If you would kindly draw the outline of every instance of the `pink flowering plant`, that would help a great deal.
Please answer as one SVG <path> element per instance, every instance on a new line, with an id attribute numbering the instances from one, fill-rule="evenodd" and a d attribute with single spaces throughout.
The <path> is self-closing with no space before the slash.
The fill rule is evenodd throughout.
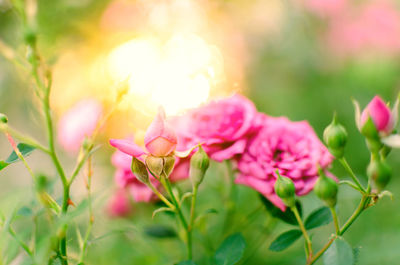
<path id="1" fill-rule="evenodd" d="M 400 147 L 400 135 L 397 131 L 399 97 L 391 105 L 377 95 L 363 108 L 354 100 L 355 120 L 358 136 L 364 141 L 369 161 L 364 167 L 366 177 L 354 171 L 347 158 L 358 153 L 347 144 L 354 140 L 336 114 L 320 136 L 307 120 L 295 121 L 285 116 L 273 116 L 259 111 L 253 101 L 237 93 L 221 98 L 214 98 L 177 116 L 167 116 L 161 106 L 147 128 L 142 143 L 136 127 L 121 139 L 112 138 L 107 130 L 115 127 L 108 121 L 130 90 L 127 82 L 116 83 L 114 90 L 116 95 L 107 95 L 108 104 L 91 97 L 83 98 L 71 105 L 64 114 L 57 117 L 52 99 L 53 85 L 53 70 L 41 54 L 33 21 L 27 18 L 35 12 L 16 5 L 24 32 L 24 49 L 27 54 L 26 58 L 8 58 L 24 70 L 28 81 L 32 83 L 32 94 L 41 111 L 45 142 L 15 128 L 15 121 L 0 113 L 0 130 L 12 153 L 0 163 L 0 171 L 7 171 L 15 162 L 21 162 L 31 177 L 34 197 L 29 205 L 18 205 L 8 214 L 0 210 L 0 264 L 69 265 L 95 264 L 103 255 L 97 248 L 111 237 L 124 243 L 117 245 L 119 256 L 112 257 L 113 264 L 120 264 L 121 259 L 136 264 L 219 265 L 253 264 L 251 259 L 259 249 L 263 253 L 262 264 L 268 264 L 273 257 L 263 254 L 284 251 L 302 241 L 304 248 L 301 264 L 350 265 L 356 264 L 359 249 L 347 242 L 347 231 L 353 227 L 365 211 L 381 202 L 383 197 L 393 197 L 387 188 L 393 173 L 388 157 L 392 150 Z M 354 46 L 399 49 L 399 42 L 375 38 L 376 31 L 363 27 L 377 20 L 377 13 L 385 13 L 387 6 L 369 9 L 354 17 L 342 13 L 350 3 L 344 0 L 300 0 L 302 4 L 320 17 L 329 20 L 327 26 L 333 36 L 339 36 L 345 40 L 343 50 L 350 54 Z M 344 210 L 343 186 L 360 200 L 350 214 Z M 50 169 L 39 168 L 40 164 L 33 164 L 28 156 L 34 151 L 39 152 L 49 161 Z M 99 181 L 100 171 L 105 171 L 110 180 L 100 192 L 93 192 L 93 181 Z M 364 43 L 355 43 L 348 31 L 367 36 Z M 139 261 L 131 260 L 130 252 L 139 255 L 144 248 L 148 250 Z M 393 32 L 398 32 L 397 14 L 382 23 L 394 22 Z M 333 18 L 343 16 L 349 20 L 344 26 Z M 8 241 L 17 244 L 16 248 L 8 247 Z M 123 236 L 137 241 L 124 241 Z M 103 223 L 114 225 L 111 229 Z M 27 233 L 25 227 L 31 228 Z"/>

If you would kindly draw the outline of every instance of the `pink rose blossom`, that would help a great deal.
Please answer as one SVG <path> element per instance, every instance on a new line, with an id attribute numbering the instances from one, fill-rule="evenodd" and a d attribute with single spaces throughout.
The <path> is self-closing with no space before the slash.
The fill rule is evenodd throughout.
<path id="1" fill-rule="evenodd" d="M 58 124 L 58 140 L 61 146 L 66 150 L 72 152 L 78 151 L 85 137 L 89 137 L 93 133 L 102 114 L 102 105 L 97 101 L 93 99 L 87 99 L 79 102 L 64 114 L 61 118 Z"/>
<path id="2" fill-rule="evenodd" d="M 263 122 L 263 126 L 258 133 L 249 142 L 243 154 L 238 158 L 237 165 L 240 172 L 238 177 L 236 183 L 247 185 L 253 188 L 262 194 L 274 204 L 282 210 L 286 208 L 281 199 L 274 193 L 274 185 L 277 178 L 276 173 L 278 169 L 280 174 L 293 180 L 296 190 L 296 195 L 304 195 L 311 191 L 318 176 L 317 164 L 324 170 L 331 165 L 333 158 L 327 149 L 320 141 L 307 121 L 293 122 L 284 117 L 268 117 L 263 114 L 259 114 Z"/>
<path id="3" fill-rule="evenodd" d="M 131 205 L 128 197 L 125 191 L 126 190 L 120 189 L 112 196 L 109 202 L 108 207 L 107 209 L 109 214 L 113 217 L 123 217 L 129 215 L 131 212 Z"/>
<path id="4" fill-rule="evenodd" d="M 369 117 L 371 118 L 378 131 L 384 134 L 390 134 L 393 130 L 396 122 L 393 117 L 392 113 L 388 106 L 385 103 L 379 96 L 375 96 L 372 100 L 363 111 L 361 115 L 360 128 L 365 124 Z"/>
<path id="5" fill-rule="evenodd" d="M 211 158 L 217 161 L 223 161 L 243 152 L 246 145 L 248 136 L 254 129 L 256 113 L 256 109 L 253 103 L 245 97 L 239 95 L 235 95 L 231 97 L 211 102 L 203 106 L 189 112 L 185 115 L 177 118 L 173 121 L 180 139 L 178 150 L 188 148 L 197 144 L 201 143 L 203 148 Z"/>

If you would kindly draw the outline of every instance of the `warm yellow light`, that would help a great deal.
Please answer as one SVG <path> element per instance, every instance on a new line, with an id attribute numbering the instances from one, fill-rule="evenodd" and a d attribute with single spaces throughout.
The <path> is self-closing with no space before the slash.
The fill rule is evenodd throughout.
<path id="1" fill-rule="evenodd" d="M 209 45 L 202 39 L 194 35 L 175 35 L 164 44 L 153 39 L 149 38 L 134 39 L 119 46 L 112 51 L 109 56 L 109 66 L 112 77 L 117 80 L 129 78 L 130 88 L 130 92 L 134 95 L 144 99 L 148 102 L 140 102 L 144 104 L 162 105 L 168 114 L 176 114 L 186 109 L 195 107 L 206 101 L 215 82 L 217 74 L 222 73 L 222 58 L 218 50 L 214 47 Z"/>

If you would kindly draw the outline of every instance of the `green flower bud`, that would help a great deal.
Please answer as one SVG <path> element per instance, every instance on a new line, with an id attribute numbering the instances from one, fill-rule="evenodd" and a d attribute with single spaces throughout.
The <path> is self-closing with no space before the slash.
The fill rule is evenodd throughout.
<path id="1" fill-rule="evenodd" d="M 324 131 L 323 136 L 324 141 L 327 145 L 329 150 L 336 158 L 340 158 L 343 157 L 344 152 L 344 148 L 347 142 L 348 135 L 346 130 L 342 125 L 337 122 L 336 114 L 335 114 L 331 123 Z"/>
<path id="2" fill-rule="evenodd" d="M 149 183 L 149 177 L 147 169 L 144 163 L 134 157 L 132 157 L 131 172 L 135 175 L 138 180 L 145 184 Z"/>
<path id="3" fill-rule="evenodd" d="M 276 181 L 274 186 L 275 192 L 276 193 L 278 197 L 280 197 L 286 206 L 291 207 L 295 205 L 295 187 L 293 182 L 290 178 L 281 176 L 277 171 L 277 173 L 278 177 Z"/>
<path id="4" fill-rule="evenodd" d="M 383 145 L 380 140 L 379 133 L 375 125 L 370 117 L 368 119 L 362 127 L 361 129 L 361 133 L 366 137 L 366 141 L 369 149 L 371 152 L 376 153 L 381 149 Z"/>
<path id="5" fill-rule="evenodd" d="M 196 187 L 200 185 L 204 178 L 206 172 L 210 164 L 209 159 L 203 148 L 200 145 L 198 149 L 192 157 L 191 156 L 190 165 L 190 179 L 192 183 L 193 186 Z"/>
<path id="6" fill-rule="evenodd" d="M 368 166 L 367 170 L 367 174 L 370 179 L 372 179 L 375 185 L 379 192 L 383 190 L 389 182 L 392 175 L 392 171 L 390 167 L 386 162 L 381 160 L 373 159 Z"/>
<path id="7" fill-rule="evenodd" d="M 330 207 L 334 207 L 336 205 L 337 199 L 338 185 L 336 181 L 332 179 L 327 177 L 324 173 L 320 171 L 320 176 L 317 180 L 314 186 L 314 191 L 318 198 L 325 202 L 326 205 Z"/>

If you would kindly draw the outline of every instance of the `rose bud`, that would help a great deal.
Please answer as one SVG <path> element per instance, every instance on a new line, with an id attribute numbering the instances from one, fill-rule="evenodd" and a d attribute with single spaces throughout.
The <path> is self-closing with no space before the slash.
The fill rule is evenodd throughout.
<path id="1" fill-rule="evenodd" d="M 166 123 L 165 118 L 165 114 L 163 110 L 164 109 L 160 109 L 156 117 L 147 130 L 144 138 L 144 142 L 147 150 L 154 156 L 162 157 L 170 155 L 175 149 L 177 144 L 177 137 L 174 130 Z"/>
<path id="2" fill-rule="evenodd" d="M 320 169 L 320 175 L 316 182 L 314 186 L 314 191 L 318 198 L 325 202 L 326 205 L 330 207 L 334 207 L 336 205 L 337 199 L 338 185 L 336 181 L 330 178 L 328 178 Z"/>
<path id="3" fill-rule="evenodd" d="M 6 115 L 2 113 L 0 113 L 0 123 L 4 123 L 4 124 L 8 123 L 8 119 Z"/>
<path id="4" fill-rule="evenodd" d="M 344 153 L 344 148 L 346 144 L 348 135 L 346 129 L 340 124 L 338 122 L 335 114 L 331 123 L 324 131 L 323 136 L 324 141 L 327 145 L 330 152 L 337 158 L 342 158 Z"/>
<path id="5" fill-rule="evenodd" d="M 276 172 L 277 176 L 278 176 L 274 186 L 275 192 L 276 193 L 278 197 L 280 197 L 286 206 L 291 207 L 295 205 L 295 187 L 293 182 L 290 178 L 286 177 L 280 175 L 279 172 Z"/>
<path id="6" fill-rule="evenodd" d="M 134 157 L 132 157 L 131 170 L 138 180 L 145 184 L 149 183 L 149 177 L 147 169 L 144 163 Z"/>
<path id="7" fill-rule="evenodd" d="M 206 172 L 209 166 L 209 158 L 202 147 L 200 145 L 198 149 L 191 158 L 190 163 L 190 179 L 194 187 L 198 187 L 200 185 L 204 178 Z"/>
<path id="8" fill-rule="evenodd" d="M 363 111 L 361 115 L 360 122 L 360 128 L 363 128 L 367 123 L 369 117 L 372 121 L 376 129 L 380 134 L 384 135 L 388 135 L 393 132 L 394 127 L 397 122 L 395 116 L 383 100 L 379 96 L 375 96 L 372 100 Z"/>
<path id="9" fill-rule="evenodd" d="M 389 165 L 383 160 L 379 160 L 373 159 L 368 166 L 367 171 L 367 176 L 373 180 L 375 185 L 378 190 L 378 192 L 382 191 L 386 186 L 390 180 L 392 173 L 392 171 Z"/>

